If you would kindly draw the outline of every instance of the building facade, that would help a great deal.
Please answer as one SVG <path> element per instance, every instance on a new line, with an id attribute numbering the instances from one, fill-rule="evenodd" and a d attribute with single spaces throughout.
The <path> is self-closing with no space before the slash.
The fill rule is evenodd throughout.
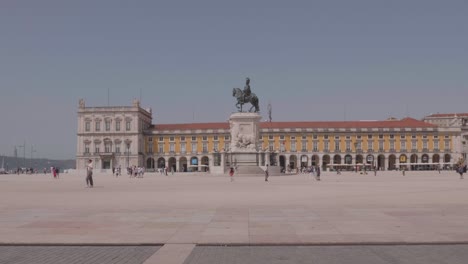
<path id="1" fill-rule="evenodd" d="M 280 166 L 286 169 L 293 169 L 312 166 L 320 166 L 324 169 L 354 169 L 358 167 L 377 168 L 381 170 L 406 169 L 433 169 L 437 166 L 449 167 L 454 163 L 458 147 L 457 143 L 461 136 L 461 127 L 441 126 L 410 118 L 405 118 L 400 120 L 392 119 L 381 121 L 313 122 L 260 122 L 259 154 L 261 151 L 260 165 Z M 230 136 L 229 123 L 152 124 L 152 114 L 150 109 L 145 110 L 140 107 L 139 102 L 135 100 L 132 107 L 86 107 L 83 100 L 79 102 L 78 118 L 77 169 L 84 168 L 87 159 L 92 159 L 95 163 L 96 168 L 105 170 L 114 167 L 143 166 L 150 170 L 161 168 L 182 172 L 191 171 L 207 171 L 222 172 L 236 163 L 230 157 Z"/>
<path id="2" fill-rule="evenodd" d="M 448 113 L 446 114 L 432 114 L 427 116 L 423 119 L 424 121 L 441 127 L 447 128 L 460 129 L 460 135 L 454 139 L 454 153 L 457 158 L 463 158 L 466 162 L 468 150 L 468 113 Z"/>

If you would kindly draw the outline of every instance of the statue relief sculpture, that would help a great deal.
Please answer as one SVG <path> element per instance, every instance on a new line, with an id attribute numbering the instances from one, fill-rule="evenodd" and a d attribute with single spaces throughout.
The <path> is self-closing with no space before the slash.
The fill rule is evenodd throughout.
<path id="1" fill-rule="evenodd" d="M 232 137 L 231 146 L 231 150 L 236 151 L 255 150 L 255 147 L 254 140 L 253 136 L 246 134 L 243 131 L 242 127 L 235 123 L 231 122 L 231 133 Z"/>
<path id="2" fill-rule="evenodd" d="M 85 108 L 85 100 L 83 99 L 79 99 L 79 108 Z"/>
<path id="3" fill-rule="evenodd" d="M 255 108 L 254 112 L 258 112 L 260 111 L 259 106 L 259 102 L 258 97 L 254 94 L 256 93 L 251 93 L 250 84 L 250 79 L 246 77 L 246 83 L 243 91 L 239 88 L 233 88 L 232 95 L 237 99 L 236 108 L 237 106 L 239 112 L 242 112 L 242 106 L 246 103 L 250 103 L 252 106 L 249 110 L 250 113 Z"/>

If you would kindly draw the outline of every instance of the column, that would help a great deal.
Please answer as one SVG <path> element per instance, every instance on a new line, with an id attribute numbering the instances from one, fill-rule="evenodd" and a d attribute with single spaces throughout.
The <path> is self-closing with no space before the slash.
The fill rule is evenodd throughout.
<path id="1" fill-rule="evenodd" d="M 176 172 L 179 172 L 180 171 L 179 164 L 180 158 L 178 157 L 176 157 Z"/>
<path id="2" fill-rule="evenodd" d="M 221 153 L 221 163 L 223 174 L 225 171 L 225 153 L 223 150 Z"/>
<path id="3" fill-rule="evenodd" d="M 268 166 L 272 165 L 270 163 L 270 152 L 268 149 L 265 153 L 265 165 L 270 165 Z"/>

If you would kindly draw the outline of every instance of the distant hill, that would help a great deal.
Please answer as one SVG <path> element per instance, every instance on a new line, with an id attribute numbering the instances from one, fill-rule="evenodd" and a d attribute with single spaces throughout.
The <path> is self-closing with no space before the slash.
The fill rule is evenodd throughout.
<path id="1" fill-rule="evenodd" d="M 26 158 L 24 161 L 22 157 L 17 157 L 19 158 L 4 156 L 0 156 L 0 167 L 1 169 L 3 157 L 4 159 L 4 165 L 5 169 L 10 170 L 20 167 L 23 168 L 30 168 L 37 169 L 41 172 L 43 168 L 49 168 L 53 166 L 62 169 L 60 170 L 67 169 L 75 169 L 76 165 L 76 160 L 63 160 L 41 159 L 30 159 Z"/>

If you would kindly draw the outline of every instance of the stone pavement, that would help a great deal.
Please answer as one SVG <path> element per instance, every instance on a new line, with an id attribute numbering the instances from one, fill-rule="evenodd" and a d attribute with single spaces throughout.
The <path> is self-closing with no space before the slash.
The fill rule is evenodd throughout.
<path id="1" fill-rule="evenodd" d="M 360 245 L 356 246 L 244 246 L 223 247 L 217 246 L 206 246 L 196 247 L 183 264 L 201 264 L 212 263 L 235 264 L 299 264 L 303 263 L 318 264 L 361 264 L 365 263 L 380 264 L 466 264 L 468 259 L 468 245 L 411 245 L 367 246 Z"/>
<path id="2" fill-rule="evenodd" d="M 60 179 L 54 179 L 49 175 L 0 175 L 0 244 L 7 245 L 29 244 L 34 245 L 62 244 L 89 245 L 164 245 L 163 250 L 158 250 L 149 260 L 171 259 L 175 251 L 188 256 L 193 245 L 308 245 L 382 243 L 439 243 L 468 242 L 468 179 L 461 181 L 456 173 L 451 171 L 440 174 L 433 172 L 407 172 L 405 177 L 398 172 L 379 172 L 378 176 L 347 173 L 340 175 L 324 172 L 320 183 L 306 175 L 272 176 L 269 182 L 264 182 L 263 177 L 236 177 L 233 183 L 228 176 L 200 174 L 178 174 L 166 176 L 158 174 L 146 174 L 143 179 L 123 177 L 116 178 L 111 175 L 95 175 L 95 188 L 85 188 L 84 175 L 62 174 Z"/>
<path id="3" fill-rule="evenodd" d="M 119 263 L 134 264 L 141 264 L 158 250 L 161 247 L 153 246 L 0 246 L 0 264 L 49 264 L 53 263 L 80 264 L 86 263 L 89 264 L 115 264 Z"/>

